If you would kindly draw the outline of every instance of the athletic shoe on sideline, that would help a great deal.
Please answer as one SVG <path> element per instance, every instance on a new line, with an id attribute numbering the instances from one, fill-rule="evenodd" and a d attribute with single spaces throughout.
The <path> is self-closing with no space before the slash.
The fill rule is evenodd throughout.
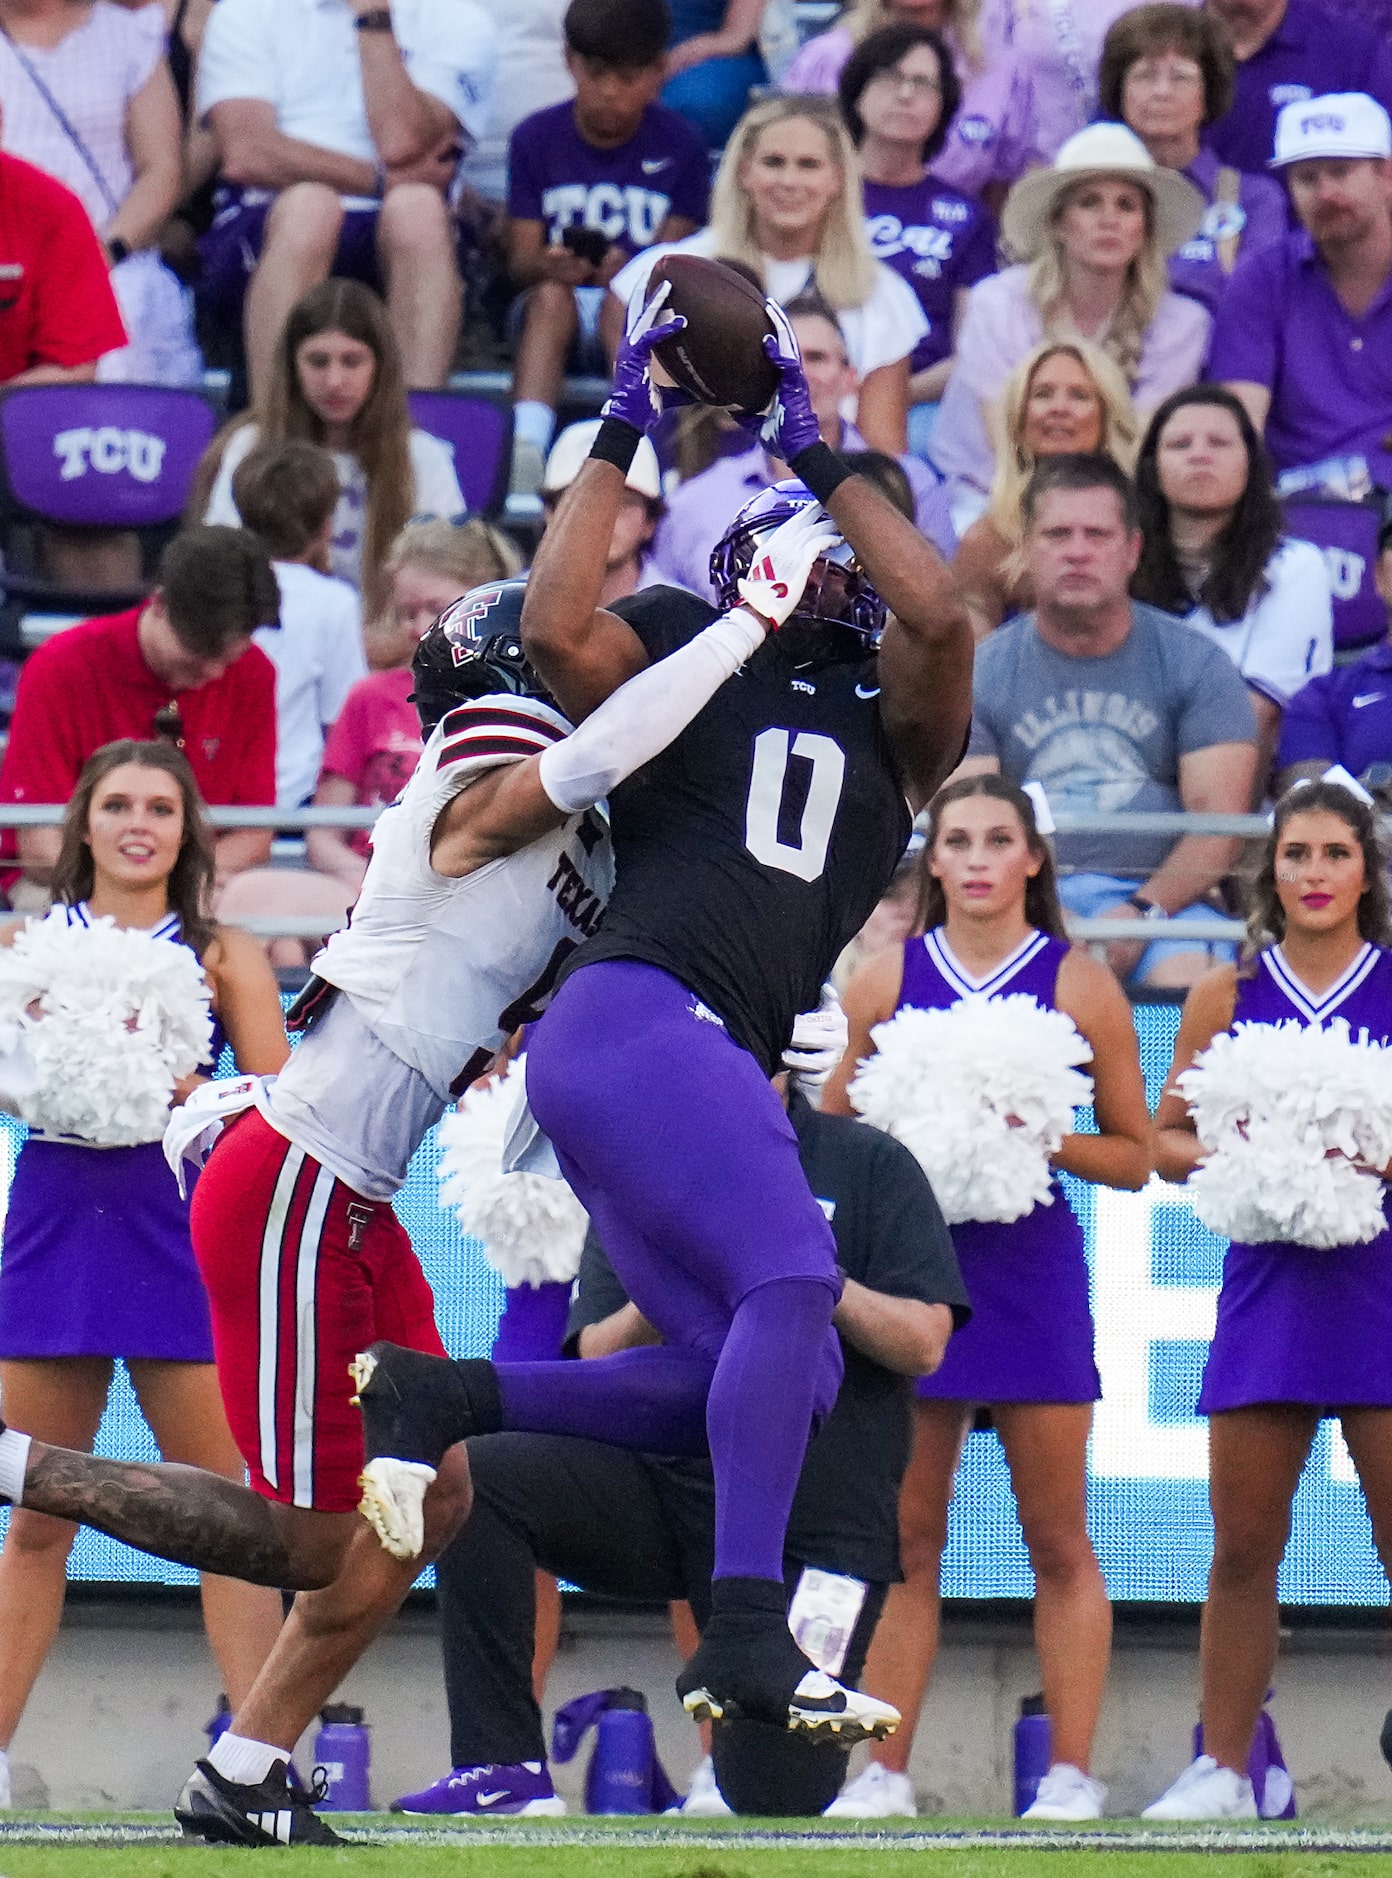
<path id="1" fill-rule="evenodd" d="M 721 1793 L 717 1784 L 711 1757 L 706 1755 L 697 1765 L 692 1774 L 688 1795 L 677 1810 L 682 1816 L 699 1818 L 732 1817 L 733 1812 Z"/>
<path id="2" fill-rule="evenodd" d="M 863 1769 L 824 1810 L 824 1817 L 854 1819 L 917 1817 L 916 1798 L 912 1781 L 906 1774 L 889 1769 L 874 1761 L 869 1761 Z"/>
<path id="3" fill-rule="evenodd" d="M 556 1793 L 544 1761 L 533 1761 L 517 1764 L 489 1764 L 457 1768 L 426 1789 L 394 1800 L 389 1811 L 415 1816 L 443 1816 L 479 1818 L 503 1816 L 560 1817 L 567 1813 L 566 1801 Z"/>
<path id="4" fill-rule="evenodd" d="M 327 1786 L 317 1769 L 314 1794 L 306 1794 L 289 1785 L 286 1763 L 278 1763 L 266 1780 L 254 1785 L 230 1782 L 206 1761 L 200 1760 L 174 1806 L 174 1816 L 187 1837 L 204 1839 L 207 1843 L 257 1847 L 284 1845 L 343 1845 L 348 1843 L 313 1810 L 314 1801 L 322 1798 Z"/>
<path id="5" fill-rule="evenodd" d="M 1077 1822 L 1101 1819 L 1107 1795 L 1106 1787 L 1069 1763 L 1055 1763 L 1040 1781 L 1036 1799 L 1022 1816 L 1023 1820 Z"/>
<path id="6" fill-rule="evenodd" d="M 1219 1765 L 1210 1755 L 1201 1755 L 1193 1761 L 1163 1795 L 1143 1811 L 1142 1819 L 1160 1821 L 1199 1821 L 1258 1818 L 1258 1812 L 1251 1780 Z"/>

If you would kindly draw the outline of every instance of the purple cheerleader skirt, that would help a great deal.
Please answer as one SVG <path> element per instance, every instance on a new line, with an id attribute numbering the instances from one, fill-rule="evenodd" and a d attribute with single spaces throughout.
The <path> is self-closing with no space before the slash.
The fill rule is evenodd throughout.
<path id="1" fill-rule="evenodd" d="M 1319 1250 L 1288 1244 L 1231 1244 L 1226 1254 L 1214 1335 L 1197 1404 L 1203 1415 L 1267 1403 L 1301 1403 L 1333 1411 L 1347 1406 L 1392 1406 L 1392 1234 L 1390 1230 L 1364 1245 Z"/>
<path id="2" fill-rule="evenodd" d="M 0 1249 L 0 1358 L 37 1359 L 96 1356 L 212 1363 L 213 1355 L 209 1308 L 190 1243 L 187 1202 L 181 1199 L 159 1142 L 124 1148 L 96 1149 L 73 1143 L 29 1139 L 19 1152 Z"/>
<path id="3" fill-rule="evenodd" d="M 1081 1227 L 1062 1193 L 1056 1190 L 1054 1204 L 1008 1224 L 967 1221 L 950 1227 L 973 1314 L 968 1323 L 952 1335 L 941 1368 L 915 1385 L 919 1398 L 977 1402 L 1070 1403 L 1096 1401 L 1102 1392 L 1095 1362 L 1088 1274 Z"/>

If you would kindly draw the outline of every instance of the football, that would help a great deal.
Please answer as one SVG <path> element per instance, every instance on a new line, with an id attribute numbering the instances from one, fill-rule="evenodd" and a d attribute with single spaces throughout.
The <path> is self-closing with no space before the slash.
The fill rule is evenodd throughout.
<path id="1" fill-rule="evenodd" d="M 734 266 L 688 254 L 672 253 L 660 258 L 649 277 L 648 300 L 665 281 L 671 285 L 664 313 L 682 314 L 687 323 L 683 331 L 655 347 L 653 356 L 673 381 L 703 404 L 753 411 L 765 409 L 777 390 L 777 372 L 762 350 L 762 339 L 773 330 L 766 311 L 762 289 Z"/>

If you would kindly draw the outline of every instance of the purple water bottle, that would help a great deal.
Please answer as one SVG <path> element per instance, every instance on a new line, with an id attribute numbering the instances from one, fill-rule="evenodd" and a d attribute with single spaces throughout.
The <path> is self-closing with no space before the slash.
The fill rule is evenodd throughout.
<path id="1" fill-rule="evenodd" d="M 336 1704 L 325 1707 L 321 1714 L 321 1727 L 315 1741 L 315 1764 L 324 1768 L 328 1782 L 327 1792 L 318 1809 L 330 1812 L 361 1812 L 371 1810 L 369 1780 L 370 1732 L 364 1721 L 364 1710 L 355 1706 Z"/>
<path id="2" fill-rule="evenodd" d="M 651 1813 L 655 1743 L 652 1725 L 643 1693 L 623 1687 L 612 1692 L 609 1706 L 597 1718 L 595 1744 L 586 1779 L 586 1811 L 592 1815 L 620 1815 Z"/>
<path id="3" fill-rule="evenodd" d="M 221 1692 L 218 1698 L 218 1703 L 215 1713 L 205 1725 L 203 1731 L 207 1737 L 210 1751 L 230 1724 L 232 1717 L 231 1705 L 227 1693 Z"/>
<path id="4" fill-rule="evenodd" d="M 1013 1728 L 1014 1787 L 1014 1814 L 1021 1817 L 1036 1799 L 1040 1782 L 1050 1769 L 1052 1748 L 1050 1719 L 1044 1707 L 1044 1696 L 1040 1693 L 1023 1698 L 1020 1705 L 1020 1716 Z"/>

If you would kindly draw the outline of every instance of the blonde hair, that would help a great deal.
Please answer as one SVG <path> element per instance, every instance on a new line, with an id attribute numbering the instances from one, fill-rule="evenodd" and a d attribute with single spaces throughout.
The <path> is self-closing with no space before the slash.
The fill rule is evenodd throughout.
<path id="1" fill-rule="evenodd" d="M 1168 288 L 1167 264 L 1156 235 L 1154 199 L 1142 181 L 1136 181 L 1145 203 L 1146 235 L 1141 249 L 1128 267 L 1123 293 L 1100 347 L 1117 364 L 1131 387 L 1135 384 L 1146 337 Z M 1072 326 L 1065 299 L 1065 260 L 1059 222 L 1076 189 L 1087 186 L 1096 179 L 1085 176 L 1059 194 L 1052 208 L 1046 239 L 1028 274 L 1029 297 L 1040 314 L 1046 338 L 1074 341 L 1082 338 Z"/>
<path id="2" fill-rule="evenodd" d="M 818 294 L 838 311 L 864 306 L 876 286 L 877 265 L 868 243 L 856 152 L 834 100 L 820 97 L 783 96 L 766 99 L 749 109 L 738 123 L 727 144 L 713 185 L 709 224 L 718 257 L 742 263 L 764 281 L 765 261 L 754 235 L 753 204 L 740 179 L 740 171 L 752 157 L 762 134 L 776 124 L 801 119 L 815 125 L 825 135 L 832 160 L 840 170 L 841 184 L 838 196 L 828 208 L 813 259 L 813 276 Z"/>
<path id="3" fill-rule="evenodd" d="M 952 47 L 959 50 L 974 72 L 980 72 L 984 62 L 979 23 L 981 0 L 946 0 L 943 22 L 939 29 Z M 887 0 L 854 0 L 838 22 L 848 33 L 854 46 L 859 46 L 872 32 L 897 21 Z"/>
<path id="4" fill-rule="evenodd" d="M 1021 496 L 1035 466 L 1035 456 L 1023 446 L 1022 435 L 1030 392 L 1037 370 L 1049 359 L 1062 353 L 1075 359 L 1091 379 L 1103 410 L 1099 448 L 1131 474 L 1140 440 L 1140 425 L 1126 380 L 1113 360 L 1100 348 L 1084 340 L 1043 340 L 1014 368 L 987 414 L 995 449 L 996 469 L 986 513 L 1013 550 L 1023 543 Z"/>
<path id="5" fill-rule="evenodd" d="M 383 562 L 380 579 L 384 591 L 388 589 L 394 576 L 408 563 L 444 578 L 458 581 L 461 594 L 488 582 L 515 577 L 521 571 L 522 559 L 513 541 L 493 525 L 477 517 L 457 524 L 438 519 L 408 524 L 394 539 Z"/>

